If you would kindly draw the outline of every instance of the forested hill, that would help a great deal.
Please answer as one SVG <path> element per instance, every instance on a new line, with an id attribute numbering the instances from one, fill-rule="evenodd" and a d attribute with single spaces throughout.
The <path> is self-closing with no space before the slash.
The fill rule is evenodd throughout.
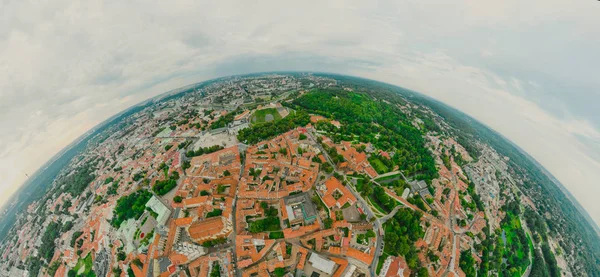
<path id="1" fill-rule="evenodd" d="M 528 195 L 536 202 L 541 214 L 549 213 L 554 217 L 546 221 L 551 232 L 563 236 L 580 251 L 575 252 L 583 262 L 586 271 L 594 276 L 600 276 L 600 238 L 593 227 L 595 223 L 581 213 L 570 199 L 564 194 L 559 185 L 549 178 L 538 163 L 507 139 L 483 124 L 463 113 L 440 102 L 412 91 L 384 83 L 347 76 L 324 74 L 319 75 L 336 79 L 341 87 L 349 87 L 358 92 L 364 92 L 380 99 L 385 99 L 393 103 L 411 102 L 428 107 L 444 119 L 444 121 L 454 129 L 453 135 L 457 137 L 458 142 L 466 148 L 472 154 L 477 155 L 476 141 L 480 141 L 491 146 L 499 153 L 510 158 L 511 168 L 524 179 L 523 189 L 536 194 Z"/>
<path id="2" fill-rule="evenodd" d="M 422 132 L 413 126 L 410 119 L 395 106 L 379 100 L 371 99 L 371 96 L 337 89 L 318 89 L 305 94 L 294 100 L 293 104 L 312 113 L 323 115 L 340 121 L 344 125 L 336 133 L 331 135 L 334 140 L 358 141 L 371 143 L 378 148 L 395 153 L 391 162 L 407 175 L 429 183 L 433 179 L 438 177 L 437 170 L 432 156 L 425 144 Z"/>

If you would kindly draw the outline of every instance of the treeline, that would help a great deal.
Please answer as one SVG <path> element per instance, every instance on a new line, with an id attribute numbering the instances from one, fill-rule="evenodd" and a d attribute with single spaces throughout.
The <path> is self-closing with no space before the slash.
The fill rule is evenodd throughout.
<path id="1" fill-rule="evenodd" d="M 529 227 L 533 237 L 533 240 L 537 243 L 547 241 L 547 229 L 544 218 L 531 209 L 527 207 L 524 214 L 527 225 Z"/>
<path id="2" fill-rule="evenodd" d="M 532 277 L 545 277 L 550 276 L 548 269 L 545 264 L 545 262 L 543 258 L 543 256 L 539 249 L 535 249 L 534 252 L 534 256 L 532 268 L 529 276 Z"/>
<path id="3" fill-rule="evenodd" d="M 490 269 L 490 255 L 494 250 L 494 243 L 495 237 L 494 239 L 493 233 L 490 233 L 489 224 L 486 218 L 486 225 L 483 229 L 481 234 L 485 234 L 485 239 L 483 239 L 483 235 L 480 235 L 481 243 L 479 244 L 476 243 L 474 246 L 476 253 L 481 253 L 480 256 L 482 261 L 479 267 L 478 276 L 487 277 Z"/>
<path id="4" fill-rule="evenodd" d="M 294 100 L 293 104 L 310 112 L 340 121 L 343 125 L 339 128 L 324 124 L 318 126 L 328 132 L 330 137 L 336 142 L 343 140 L 351 141 L 358 140 L 362 142 L 371 143 L 381 150 L 394 152 L 390 166 L 396 165 L 408 175 L 412 175 L 416 179 L 430 181 L 438 176 L 434 160 L 430 152 L 426 147 L 421 131 L 412 126 L 409 118 L 401 112 L 399 108 L 384 102 L 371 99 L 368 95 L 348 92 L 341 90 L 329 89 L 325 90 L 318 90 L 305 94 Z"/>
<path id="5" fill-rule="evenodd" d="M 165 180 L 158 180 L 152 188 L 155 193 L 160 196 L 165 195 L 177 185 L 176 180 L 172 179 L 167 179 Z"/>
<path id="6" fill-rule="evenodd" d="M 476 144 L 479 141 L 488 144 L 501 154 L 510 158 L 509 164 L 511 169 L 520 177 L 524 179 L 523 188 L 536 204 L 540 214 L 551 214 L 552 218 L 545 220 L 553 233 L 560 234 L 565 239 L 561 242 L 566 250 L 574 247 L 578 250 L 568 253 L 576 256 L 577 263 L 581 265 L 586 273 L 591 276 L 600 276 L 600 238 L 590 223 L 567 197 L 556 183 L 547 175 L 539 164 L 532 158 L 501 135 L 465 114 L 442 103 L 396 87 L 397 92 L 410 97 L 412 102 L 425 105 L 443 118 L 446 123 L 455 128 L 452 135 L 456 136 L 458 141 L 472 156 L 477 157 L 480 152 Z M 572 272 L 576 275 L 584 273 L 576 271 Z"/>
<path id="7" fill-rule="evenodd" d="M 388 195 L 382 187 L 375 185 L 373 189 L 373 195 L 378 204 L 386 209 L 387 212 L 391 212 L 399 203 L 394 199 Z"/>
<path id="8" fill-rule="evenodd" d="M 481 141 L 491 146 L 501 154 L 510 157 L 510 168 L 515 171 L 524 178 L 524 187 L 537 206 L 540 214 L 551 214 L 553 218 L 546 220 L 553 233 L 561 234 L 564 239 L 560 242 L 564 249 L 570 249 L 574 247 L 578 251 L 570 251 L 566 254 L 577 256 L 577 264 L 582 266 L 583 270 L 576 269 L 573 273 L 577 275 L 582 275 L 584 270 L 589 276 L 600 276 L 600 239 L 589 222 L 554 182 L 533 159 L 501 135 L 465 114 L 440 102 L 412 91 L 395 86 L 375 81 L 346 76 L 326 74 L 316 74 L 336 79 L 338 83 L 346 87 L 350 87 L 358 91 L 363 91 L 379 99 L 384 99 L 394 104 L 401 104 L 406 103 L 406 98 L 410 98 L 411 102 L 428 107 L 445 121 L 452 128 L 451 132 L 456 139 L 473 157 L 477 158 L 480 153 L 476 142 Z M 531 193 L 534 189 L 536 193 Z"/>
<path id="9" fill-rule="evenodd" d="M 138 219 L 143 213 L 145 209 L 145 205 L 150 199 L 152 195 L 149 191 L 145 190 L 139 190 L 129 195 L 124 196 L 118 199 L 113 214 L 113 218 L 111 223 L 115 228 L 119 228 L 122 222 L 132 218 Z"/>
<path id="10" fill-rule="evenodd" d="M 47 227 L 43 236 L 42 237 L 42 244 L 39 250 L 40 257 L 44 259 L 47 263 L 51 260 L 54 254 L 55 248 L 55 241 L 61 234 L 62 224 L 55 222 L 51 222 Z"/>
<path id="11" fill-rule="evenodd" d="M 472 255 L 472 254 L 471 250 L 466 250 L 461 252 L 460 257 L 459 268 L 464 272 L 466 277 L 475 277 L 477 276 L 477 272 L 475 266 L 476 262 Z"/>
<path id="12" fill-rule="evenodd" d="M 543 243 L 541 249 L 542 249 L 541 253 L 539 249 L 535 249 L 534 254 L 534 258 L 532 267 L 530 275 L 532 277 L 544 276 L 559 277 L 561 276 L 560 270 L 558 267 L 555 257 L 547 243 Z"/>
<path id="13" fill-rule="evenodd" d="M 64 227 L 63 224 L 56 222 L 50 222 L 46 228 L 41 240 L 42 243 L 38 250 L 38 257 L 29 257 L 27 261 L 27 268 L 30 273 L 30 276 L 37 276 L 42 266 L 49 263 L 54 255 L 56 246 L 55 241 L 64 231 L 68 231 L 72 226 L 72 222 L 67 222 Z"/>
<path id="14" fill-rule="evenodd" d="M 557 265 L 556 259 L 548 244 L 547 229 L 544 218 L 530 208 L 527 208 L 524 214 L 527 225 L 532 233 L 533 239 L 536 244 L 541 244 L 543 257 L 536 248 L 536 250 L 534 257 L 534 262 L 532 270 L 532 276 L 560 276 L 560 271 Z M 539 275 L 534 275 L 535 273 Z"/>
<path id="15" fill-rule="evenodd" d="M 63 186 L 62 191 L 69 193 L 74 197 L 80 195 L 89 185 L 95 178 L 94 172 L 96 166 L 96 162 L 91 162 L 83 165 L 74 170 L 75 172 L 71 174 L 59 179 L 56 188 L 61 188 Z"/>
<path id="16" fill-rule="evenodd" d="M 170 191 L 177 186 L 177 181 L 180 177 L 178 172 L 177 171 L 173 171 L 170 176 L 166 176 L 166 179 L 156 181 L 152 188 L 155 193 L 160 196 L 162 196 L 166 194 Z"/>
<path id="17" fill-rule="evenodd" d="M 224 147 L 220 145 L 212 145 L 214 146 L 206 147 L 201 147 L 198 149 L 194 151 L 195 150 L 191 150 L 187 152 L 186 153 L 186 157 L 190 158 L 191 157 L 201 156 L 202 155 L 211 153 L 224 149 Z"/>
<path id="18" fill-rule="evenodd" d="M 216 129 L 226 127 L 228 126 L 228 124 L 233 122 L 236 114 L 236 112 L 231 112 L 227 114 L 218 118 L 217 120 L 210 125 L 210 129 Z"/>
<path id="19" fill-rule="evenodd" d="M 475 211 L 475 207 L 478 211 L 484 211 L 484 204 L 479 195 L 475 191 L 475 186 L 473 182 L 469 180 L 467 190 L 468 193 L 472 199 L 475 206 L 469 205 L 471 209 Z"/>
<path id="20" fill-rule="evenodd" d="M 561 277 L 560 270 L 558 267 L 557 262 L 553 253 L 548 243 L 547 244 L 546 242 L 542 244 L 542 251 L 546 265 L 550 274 L 550 276 L 555 277 Z"/>
<path id="21" fill-rule="evenodd" d="M 384 241 L 385 245 L 384 250 L 385 252 L 395 256 L 404 256 L 411 270 L 418 271 L 420 267 L 417 254 L 417 250 L 414 243 L 425 234 L 420 224 L 420 220 L 422 216 L 421 212 L 408 209 L 399 209 L 395 215 L 386 222 L 385 227 L 385 232 Z"/>
<path id="22" fill-rule="evenodd" d="M 348 76 L 325 74 L 320 75 L 332 78 L 337 80 L 345 87 L 349 87 L 358 92 L 364 92 L 376 98 L 385 100 L 393 104 L 405 105 L 408 103 L 406 98 L 410 98 L 410 102 L 426 106 L 435 112 L 443 120 L 458 131 L 453 133 L 457 138 L 457 142 L 463 146 L 472 157 L 479 157 L 480 151 L 475 144 L 477 131 L 475 125 L 482 125 L 463 113 L 431 98 L 426 97 L 413 91 L 396 86 L 376 81 Z M 435 122 L 437 116 L 427 113 L 422 112 L 417 109 L 412 109 L 411 112 L 415 113 L 424 123 L 426 130 L 438 132 L 442 131 Z"/>
<path id="23" fill-rule="evenodd" d="M 274 121 L 255 124 L 248 128 L 240 130 L 237 137 L 239 141 L 244 142 L 247 144 L 254 144 L 264 140 L 267 140 L 300 126 L 304 126 L 310 123 L 310 116 L 305 111 L 296 111 L 295 113 L 291 113 L 284 118 Z"/>

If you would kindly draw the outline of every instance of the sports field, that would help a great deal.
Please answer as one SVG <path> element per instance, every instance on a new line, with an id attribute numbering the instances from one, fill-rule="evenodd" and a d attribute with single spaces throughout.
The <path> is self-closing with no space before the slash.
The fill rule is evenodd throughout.
<path id="1" fill-rule="evenodd" d="M 278 112 L 276 108 L 266 108 L 268 109 L 264 109 L 255 111 L 251 118 L 251 123 L 256 123 L 269 122 L 275 120 L 281 119 L 281 115 Z"/>

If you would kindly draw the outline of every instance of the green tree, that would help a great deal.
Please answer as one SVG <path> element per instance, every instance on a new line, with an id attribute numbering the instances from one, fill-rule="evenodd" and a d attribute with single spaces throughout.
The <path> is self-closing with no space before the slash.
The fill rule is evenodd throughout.
<path id="1" fill-rule="evenodd" d="M 212 269 L 210 273 L 210 277 L 220 277 L 221 275 L 220 268 L 220 264 L 218 262 L 214 262 L 213 265 Z"/>
<path id="2" fill-rule="evenodd" d="M 172 179 L 168 179 L 164 180 L 158 180 L 152 188 L 155 193 L 160 196 L 167 194 L 170 191 L 177 186 L 177 184 L 176 180 Z"/>
<path id="3" fill-rule="evenodd" d="M 461 252 L 459 265 L 467 277 L 473 277 L 477 275 L 475 265 L 476 264 L 475 260 L 472 255 L 470 250 L 466 250 L 462 252 Z"/>
<path id="4" fill-rule="evenodd" d="M 120 251 L 117 253 L 117 257 L 119 261 L 124 261 L 126 258 L 126 254 L 124 252 Z"/>
<path id="5" fill-rule="evenodd" d="M 114 227 L 118 228 L 121 224 L 124 221 L 131 218 L 139 218 L 143 213 L 145 209 L 145 205 L 152 196 L 150 192 L 146 190 L 139 190 L 129 195 L 124 196 L 117 200 L 113 214 L 113 218 L 111 223 Z"/>
<path id="6" fill-rule="evenodd" d="M 286 272 L 285 269 L 286 268 L 275 268 L 274 272 L 275 276 L 280 277 L 284 276 Z"/>

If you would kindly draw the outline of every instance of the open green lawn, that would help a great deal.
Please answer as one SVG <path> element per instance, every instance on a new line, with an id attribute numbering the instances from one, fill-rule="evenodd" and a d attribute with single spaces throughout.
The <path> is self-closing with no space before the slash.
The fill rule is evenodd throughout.
<path id="1" fill-rule="evenodd" d="M 92 271 L 93 265 L 93 263 L 91 254 L 88 254 L 85 258 L 81 259 L 79 259 L 76 265 L 73 270 L 77 273 L 78 273 L 77 276 L 96 276 L 94 272 Z M 84 267 L 83 271 L 79 272 L 83 267 Z"/>
<path id="2" fill-rule="evenodd" d="M 377 172 L 377 173 L 381 174 L 389 172 L 389 170 L 388 168 L 382 161 L 375 157 L 368 158 L 371 165 Z"/>
<path id="3" fill-rule="evenodd" d="M 284 238 L 284 235 L 282 231 L 278 231 L 274 232 L 270 232 L 269 235 L 269 239 L 277 239 Z"/>
<path id="4" fill-rule="evenodd" d="M 278 112 L 276 108 L 266 108 L 268 109 L 264 109 L 255 111 L 251 118 L 251 123 L 258 123 L 276 120 L 281 119 L 281 115 Z"/>

